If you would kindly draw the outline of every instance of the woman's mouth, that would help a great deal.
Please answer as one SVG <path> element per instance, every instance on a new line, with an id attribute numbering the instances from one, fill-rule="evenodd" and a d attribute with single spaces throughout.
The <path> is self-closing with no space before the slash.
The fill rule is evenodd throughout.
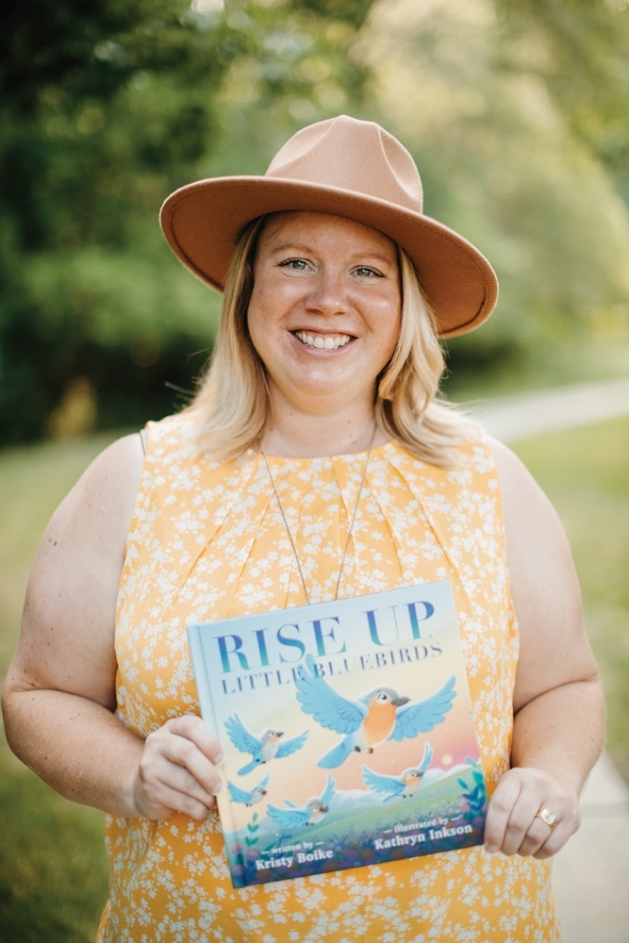
<path id="1" fill-rule="evenodd" d="M 306 331 L 296 330 L 293 333 L 301 342 L 307 346 L 319 349 L 327 349 L 329 350 L 341 348 L 347 344 L 353 339 L 351 335 L 345 334 L 312 334 Z"/>

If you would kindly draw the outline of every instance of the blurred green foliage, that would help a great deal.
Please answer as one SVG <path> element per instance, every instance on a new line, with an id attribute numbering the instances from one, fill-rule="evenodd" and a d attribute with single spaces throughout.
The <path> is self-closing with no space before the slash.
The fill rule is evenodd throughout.
<path id="1" fill-rule="evenodd" d="M 629 202 L 629 56 L 629 14 L 627 0 L 518 0 L 495 0 L 495 6 L 505 44 L 499 43 L 494 59 L 504 73 L 536 75 L 543 82 L 549 95 L 560 110 L 567 124 L 578 140 L 605 165 L 625 201 Z"/>
<path id="2" fill-rule="evenodd" d="M 97 400 L 99 424 L 107 426 L 144 420 L 170 411 L 177 397 L 164 381 L 189 389 L 211 343 L 218 301 L 171 260 L 156 227 L 158 205 L 172 189 L 202 175 L 221 141 L 223 112 L 239 112 L 243 104 L 273 111 L 275 138 L 282 139 L 311 118 L 323 117 L 358 98 L 364 73 L 347 52 L 371 0 L 298 0 L 224 3 L 215 0 L 109 0 L 18 3 L 13 0 L 0 13 L 0 87 L 2 91 L 0 149 L 0 436 L 4 442 L 25 440 L 45 435 L 50 418 L 77 377 L 86 377 Z M 264 171 L 265 157 L 255 153 L 250 139 L 241 145 L 248 169 Z"/>
<path id="3" fill-rule="evenodd" d="M 399 135 L 415 155 L 425 183 L 427 212 L 463 233 L 493 260 L 502 285 L 498 313 L 482 331 L 448 343 L 453 372 L 470 388 L 474 377 L 538 368 L 546 384 L 629 365 L 629 214 L 629 13 L 626 0 L 382 0 L 112 0 L 35 0 L 27 5 L 8 0 L 0 14 L 0 442 L 14 442 L 124 424 L 139 424 L 175 409 L 195 383 L 211 346 L 220 300 L 183 270 L 166 248 L 155 221 L 161 200 L 175 187 L 206 175 L 263 172 L 275 151 L 298 127 L 343 111 L 375 119 Z"/>
<path id="4" fill-rule="evenodd" d="M 390 129 L 398 132 L 414 154 L 424 178 L 427 212 L 457 229 L 488 255 L 498 272 L 502 292 L 497 313 L 480 331 L 448 343 L 453 371 L 470 368 L 484 374 L 497 362 L 512 371 L 526 360 L 538 363 L 545 383 L 565 381 L 574 365 L 559 362 L 573 359 L 579 343 L 593 357 L 592 341 L 601 342 L 603 359 L 613 359 L 629 339 L 629 219 L 626 200 L 629 169 L 629 11 L 625 0 L 470 0 L 389 0 L 378 5 L 360 40 L 361 54 L 376 76 L 374 114 L 387 114 Z M 615 368 L 628 366 L 626 355 Z"/>

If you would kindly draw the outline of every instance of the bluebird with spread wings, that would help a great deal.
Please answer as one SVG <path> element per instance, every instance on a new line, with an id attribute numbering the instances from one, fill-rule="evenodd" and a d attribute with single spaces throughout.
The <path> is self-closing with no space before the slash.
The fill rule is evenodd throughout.
<path id="1" fill-rule="evenodd" d="M 281 758 L 289 756 L 299 750 L 304 744 L 308 734 L 307 729 L 297 736 L 285 741 L 280 742 L 280 738 L 284 736 L 284 732 L 273 728 L 265 728 L 258 738 L 244 726 L 237 713 L 227 719 L 224 726 L 235 748 L 242 752 L 251 754 L 251 761 L 238 771 L 238 775 L 245 776 L 258 766 L 265 763 L 274 758 Z"/>
<path id="2" fill-rule="evenodd" d="M 398 798 L 406 799 L 415 795 L 419 788 L 421 779 L 432 762 L 433 751 L 428 742 L 426 742 L 422 759 L 418 766 L 408 768 L 402 771 L 399 776 L 392 776 L 377 773 L 365 766 L 362 767 L 362 779 L 370 791 L 384 794 L 383 802 Z"/>
<path id="3" fill-rule="evenodd" d="M 304 806 L 297 806 L 288 799 L 284 800 L 286 808 L 282 809 L 269 803 L 267 810 L 269 817 L 283 828 L 297 828 L 308 825 L 317 825 L 327 812 L 335 792 L 335 782 L 328 773 L 325 787 L 321 796 L 309 798 Z"/>
<path id="4" fill-rule="evenodd" d="M 337 693 L 322 677 L 318 677 L 314 657 L 308 654 L 295 682 L 298 691 L 297 698 L 305 712 L 313 715 L 315 720 L 324 727 L 344 735 L 341 741 L 318 760 L 318 766 L 327 769 L 339 768 L 353 752 L 365 751 L 372 753 L 375 747 L 387 740 L 401 741 L 406 738 L 415 738 L 419 732 L 428 732 L 444 720 L 445 715 L 450 709 L 456 693 L 454 689 L 455 680 L 454 675 L 434 694 L 422 701 L 414 703 L 391 687 L 381 686 L 371 689 L 354 702 Z"/>
<path id="5" fill-rule="evenodd" d="M 227 782 L 230 797 L 233 802 L 244 804 L 249 807 L 260 802 L 267 793 L 267 788 L 269 781 L 269 774 L 267 774 L 259 783 L 250 790 L 244 790 L 229 781 Z"/>

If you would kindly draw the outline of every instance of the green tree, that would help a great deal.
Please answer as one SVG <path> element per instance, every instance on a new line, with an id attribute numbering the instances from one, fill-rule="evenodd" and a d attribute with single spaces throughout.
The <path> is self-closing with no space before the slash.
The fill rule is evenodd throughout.
<path id="1" fill-rule="evenodd" d="M 629 37 L 629 5 L 627 0 L 517 0 L 494 0 L 503 42 L 496 47 L 495 66 L 503 72 L 534 75 L 540 78 L 578 140 L 600 160 L 611 175 L 625 201 L 629 203 Z"/>
<path id="2" fill-rule="evenodd" d="M 496 268 L 502 288 L 497 313 L 480 332 L 448 342 L 454 375 L 473 371 L 484 377 L 487 369 L 502 364 L 510 375 L 516 369 L 536 371 L 538 383 L 577 377 L 588 359 L 587 369 L 603 371 L 615 356 L 618 366 L 629 339 L 629 215 L 622 197 L 622 170 L 614 171 L 611 143 L 629 99 L 626 36 L 629 13 L 598 0 L 526 0 L 522 3 L 498 0 L 389 0 L 378 4 L 360 41 L 361 56 L 373 71 L 377 108 L 413 151 L 425 182 L 427 212 L 459 230 L 484 251 Z"/>
<path id="3" fill-rule="evenodd" d="M 341 103 L 359 99 L 365 72 L 347 54 L 371 0 L 264 0 L 249 2 L 158 0 L 61 0 L 54 4 L 36 0 L 34 6 L 12 3 L 0 14 L 0 71 L 1 105 L 0 274 L 0 435 L 5 442 L 34 438 L 46 432 L 50 415 L 76 386 L 77 377 L 86 377 L 97 398 L 100 425 L 139 422 L 172 409 L 174 395 L 165 382 L 190 388 L 210 345 L 217 306 L 212 294 L 191 280 L 169 256 L 156 227 L 157 208 L 170 190 L 205 173 L 234 111 L 237 124 L 243 97 L 272 120 L 263 141 L 286 137 L 306 121 L 336 112 Z M 246 133 L 235 162 L 251 173 L 265 170 L 265 147 L 253 148 Z"/>

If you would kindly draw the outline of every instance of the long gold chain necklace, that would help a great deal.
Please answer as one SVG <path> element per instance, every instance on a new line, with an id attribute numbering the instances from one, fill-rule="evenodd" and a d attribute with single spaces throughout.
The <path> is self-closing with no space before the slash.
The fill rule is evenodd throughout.
<path id="1" fill-rule="evenodd" d="M 352 515 L 340 565 L 334 598 L 335 602 L 338 598 L 343 570 L 358 508 L 365 481 L 376 432 L 378 426 L 374 425 L 366 460 Z M 260 450 L 267 469 L 274 493 L 289 539 L 300 576 L 307 602 L 310 606 L 310 599 L 303 572 L 297 551 L 270 467 L 267 457 L 263 449 Z"/>

